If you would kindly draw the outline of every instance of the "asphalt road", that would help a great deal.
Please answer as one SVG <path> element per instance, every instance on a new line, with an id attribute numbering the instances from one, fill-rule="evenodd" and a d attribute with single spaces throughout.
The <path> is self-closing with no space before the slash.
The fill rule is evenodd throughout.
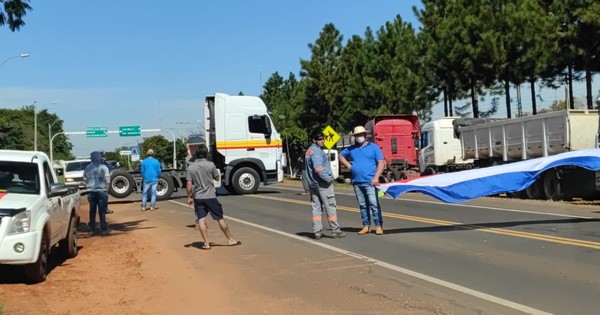
<path id="1" fill-rule="evenodd" d="M 533 313 L 576 314 L 597 314 L 600 307 L 600 218 L 598 205 L 579 205 L 542 201 L 527 201 L 496 198 L 483 198 L 467 204 L 443 204 L 418 194 L 409 194 L 398 200 L 382 198 L 385 235 L 379 236 L 373 234 L 361 236 L 355 234 L 361 227 L 356 201 L 351 191 L 342 189 L 336 190 L 339 223 L 348 236 L 344 239 L 334 239 L 326 237 L 319 241 L 312 240 L 310 207 L 307 196 L 298 194 L 302 191 L 297 185 L 276 185 L 262 188 L 258 194 L 239 196 L 226 195 L 219 197 L 224 206 L 228 220 L 249 228 L 271 234 L 281 242 L 295 244 L 302 242 L 384 269 L 390 276 L 381 281 L 386 290 L 407 290 L 407 285 L 389 283 L 390 277 L 428 288 L 463 308 L 474 312 L 506 314 Z M 176 212 L 187 211 L 184 198 L 174 198 L 167 204 Z M 421 292 L 423 296 L 436 294 Z M 284 250 L 281 260 L 286 259 Z"/>

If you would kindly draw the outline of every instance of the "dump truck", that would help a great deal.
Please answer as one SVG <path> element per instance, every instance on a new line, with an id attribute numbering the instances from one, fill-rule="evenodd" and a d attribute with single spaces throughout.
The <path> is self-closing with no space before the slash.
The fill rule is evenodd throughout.
<path id="1" fill-rule="evenodd" d="M 590 109 L 566 110 L 549 112 L 536 115 L 493 121 L 484 121 L 475 119 L 457 119 L 453 122 L 460 140 L 462 153 L 461 160 L 473 160 L 473 167 L 483 167 L 549 156 L 569 151 L 598 148 L 598 135 L 599 121 L 598 110 Z M 597 199 L 600 195 L 600 172 L 591 171 L 575 166 L 561 166 L 546 171 L 529 187 L 522 191 L 513 193 L 513 196 L 530 199 L 570 200 L 575 197 L 586 199 Z"/>

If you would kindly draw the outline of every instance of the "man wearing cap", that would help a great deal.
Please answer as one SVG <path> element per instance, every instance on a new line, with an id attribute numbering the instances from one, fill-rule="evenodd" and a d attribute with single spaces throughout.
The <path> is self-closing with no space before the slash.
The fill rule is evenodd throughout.
<path id="1" fill-rule="evenodd" d="M 342 238 L 346 236 L 341 230 L 337 220 L 335 195 L 333 185 L 333 175 L 329 159 L 322 148 L 324 144 L 324 135 L 320 132 L 316 132 L 312 134 L 313 144 L 306 150 L 305 157 L 305 168 L 304 179 L 308 185 L 312 209 L 312 224 L 315 239 L 322 239 L 322 212 L 324 207 L 326 212 L 329 225 L 332 231 L 332 238 Z"/>
<path id="2" fill-rule="evenodd" d="M 147 211 L 146 205 L 148 192 L 149 188 L 151 191 L 150 210 L 155 210 L 156 196 L 158 183 L 158 179 L 161 173 L 161 169 L 160 162 L 154 158 L 154 150 L 150 148 L 147 152 L 147 158 L 142 161 L 141 166 L 141 172 L 143 179 L 143 185 L 141 207 L 141 211 Z"/>
<path id="3" fill-rule="evenodd" d="M 383 234 L 382 224 L 383 222 L 381 210 L 375 186 L 379 183 L 379 179 L 385 166 L 385 161 L 381 149 L 376 145 L 366 140 L 366 129 L 362 126 L 358 126 L 354 128 L 355 144 L 343 150 L 340 154 L 340 162 L 352 172 L 352 183 L 359 205 L 363 227 L 357 234 L 362 235 L 367 234 L 371 232 L 371 215 L 376 226 L 376 234 L 379 235 Z"/>

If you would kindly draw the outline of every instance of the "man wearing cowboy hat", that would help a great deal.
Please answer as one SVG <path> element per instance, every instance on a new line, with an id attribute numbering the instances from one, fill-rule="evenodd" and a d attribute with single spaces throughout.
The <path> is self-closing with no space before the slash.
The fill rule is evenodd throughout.
<path id="1" fill-rule="evenodd" d="M 355 144 L 343 150 L 340 154 L 339 161 L 352 172 L 352 183 L 360 209 L 363 227 L 357 234 L 362 235 L 367 234 L 371 232 L 371 215 L 376 226 L 376 235 L 383 235 L 382 222 L 383 224 L 382 214 L 375 186 L 379 183 L 379 179 L 385 166 L 385 161 L 381 149 L 376 145 L 366 139 L 366 129 L 362 126 L 358 126 L 354 128 L 353 134 L 355 138 Z M 351 163 L 347 160 L 350 159 Z"/>

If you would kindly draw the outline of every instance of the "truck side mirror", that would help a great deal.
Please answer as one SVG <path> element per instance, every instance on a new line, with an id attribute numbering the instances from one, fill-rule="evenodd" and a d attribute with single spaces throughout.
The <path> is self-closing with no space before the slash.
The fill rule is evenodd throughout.
<path id="1" fill-rule="evenodd" d="M 263 118 L 264 118 L 265 130 L 265 135 L 269 137 L 270 137 L 272 133 L 272 129 L 270 121 L 267 115 L 264 115 Z"/>

